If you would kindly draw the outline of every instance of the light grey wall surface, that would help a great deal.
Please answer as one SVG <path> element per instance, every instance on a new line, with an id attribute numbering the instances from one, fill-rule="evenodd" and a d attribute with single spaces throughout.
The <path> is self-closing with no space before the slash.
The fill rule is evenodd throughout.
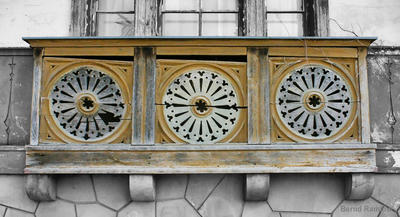
<path id="1" fill-rule="evenodd" d="M 0 28 L 2 32 L 0 35 L 0 47 L 30 47 L 27 43 L 22 40 L 22 37 L 33 36 L 69 36 L 69 31 L 71 19 L 71 0 L 56 0 L 58 1 L 51 0 L 0 0 Z"/>
<path id="2" fill-rule="evenodd" d="M 128 175 L 62 175 L 57 177 L 57 200 L 52 202 L 34 202 L 27 197 L 24 191 L 24 176 L 18 175 L 0 175 L 0 216 L 13 217 L 116 217 L 149 217 L 153 216 L 162 217 L 272 217 L 322 217 L 329 216 L 340 217 L 344 216 L 355 217 L 394 217 L 399 216 L 400 199 L 400 175 L 375 175 L 376 186 L 372 197 L 361 201 L 349 201 L 344 199 L 344 179 L 343 175 L 321 174 L 276 174 L 271 176 L 271 186 L 268 201 L 252 202 L 244 202 L 243 197 L 243 175 L 160 175 L 156 177 L 156 185 L 157 197 L 155 202 L 134 202 L 129 199 Z"/>
<path id="3" fill-rule="evenodd" d="M 383 0 L 379 1 L 373 0 L 329 0 L 329 30 L 331 36 L 375 36 L 379 38 L 373 45 L 400 46 L 400 39 L 398 36 L 400 33 L 400 1 L 396 0 Z"/>
<path id="4" fill-rule="evenodd" d="M 33 59 L 31 50 L 27 49 L 1 49 L 0 52 L 0 145 L 25 145 L 29 143 L 29 135 L 30 115 L 32 88 L 32 81 Z"/>

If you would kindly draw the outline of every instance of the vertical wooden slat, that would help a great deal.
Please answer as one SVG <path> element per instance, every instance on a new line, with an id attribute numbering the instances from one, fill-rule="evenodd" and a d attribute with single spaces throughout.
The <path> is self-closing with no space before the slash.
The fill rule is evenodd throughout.
<path id="1" fill-rule="evenodd" d="M 265 9 L 264 0 L 247 0 L 245 1 L 246 13 L 245 15 L 246 19 L 246 35 L 249 36 L 266 36 L 266 13 Z"/>
<path id="2" fill-rule="evenodd" d="M 248 48 L 247 55 L 248 95 L 248 144 L 255 144 L 270 143 L 270 129 L 269 100 L 269 82 L 268 59 L 267 60 L 268 52 L 268 48 Z"/>
<path id="3" fill-rule="evenodd" d="M 137 47 L 135 49 L 134 78 L 132 108 L 132 122 L 133 126 L 132 135 L 132 144 L 154 144 L 155 115 L 155 90 L 156 68 L 156 53 L 154 48 L 146 47 Z"/>
<path id="4" fill-rule="evenodd" d="M 367 63 L 366 59 L 367 53 L 367 48 L 363 47 L 358 48 L 358 50 L 359 55 L 358 56 L 358 70 L 360 86 L 360 98 L 361 104 L 360 102 L 361 116 L 361 127 L 362 143 L 370 143 L 370 130 L 369 99 L 368 84 Z"/>
<path id="5" fill-rule="evenodd" d="M 71 36 L 85 36 L 85 17 L 86 15 L 85 10 L 85 6 L 87 1 L 81 0 L 71 0 L 71 27 L 70 32 Z"/>
<path id="6" fill-rule="evenodd" d="M 329 20 L 328 0 L 304 0 L 304 8 L 305 12 L 303 18 L 303 26 L 304 36 L 328 36 L 329 34 L 328 30 Z"/>
<path id="7" fill-rule="evenodd" d="M 329 7 L 328 9 L 329 0 L 314 0 L 315 2 L 315 7 L 316 25 L 316 36 L 325 37 L 329 36 Z"/>
<path id="8" fill-rule="evenodd" d="M 43 69 L 42 65 L 42 61 L 44 50 L 45 49 L 39 48 L 34 48 L 33 51 L 34 60 L 33 75 L 32 98 L 31 111 L 30 144 L 31 145 L 38 145 L 39 141 L 39 136 L 40 104 L 40 91 L 41 81 L 42 69 Z"/>
<path id="9" fill-rule="evenodd" d="M 315 1 L 313 0 L 304 0 L 304 5 L 303 5 L 305 13 L 303 15 L 303 35 L 306 36 L 317 36 L 316 22 L 316 18 L 315 7 Z"/>
<path id="10" fill-rule="evenodd" d="M 136 0 L 135 4 L 135 35 L 138 36 L 152 36 L 156 35 L 157 9 L 157 0 Z"/>

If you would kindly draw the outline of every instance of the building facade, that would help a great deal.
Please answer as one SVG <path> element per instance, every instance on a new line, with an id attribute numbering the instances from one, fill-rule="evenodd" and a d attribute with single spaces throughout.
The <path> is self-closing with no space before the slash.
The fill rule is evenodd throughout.
<path id="1" fill-rule="evenodd" d="M 372 216 L 377 217 L 400 216 L 400 155 L 398 125 L 399 110 L 396 104 L 400 90 L 397 84 L 400 64 L 399 15 L 400 4 L 394 0 L 382 2 L 372 1 L 307 0 L 299 1 L 246 0 L 242 1 L 213 1 L 201 0 L 193 1 L 145 0 L 105 1 L 100 0 L 24 1 L 10 1 L 2 0 L 0 17 L 3 33 L 0 37 L 0 67 L 1 71 L 0 112 L 3 122 L 0 126 L 0 174 L 0 215 L 7 217 L 36 216 L 79 216 L 225 216 Z M 271 173 L 268 177 L 268 197 L 254 201 L 246 199 L 248 177 L 246 173 L 200 174 L 157 174 L 153 175 L 155 198 L 149 201 L 132 200 L 131 176 L 126 174 L 65 174 L 39 177 L 46 189 L 42 192 L 51 192 L 52 201 L 32 200 L 28 195 L 32 181 L 24 172 L 26 165 L 26 146 L 32 143 L 31 132 L 32 89 L 34 81 L 35 52 L 20 38 L 29 36 L 42 37 L 53 36 L 77 36 L 81 37 L 100 36 L 139 36 L 145 38 L 157 36 L 266 36 L 287 37 L 310 36 L 322 37 L 337 36 L 377 36 L 378 38 L 368 49 L 366 58 L 367 62 L 370 121 L 370 142 L 376 145 L 376 171 L 370 174 L 374 181 L 372 194 L 365 198 L 353 199 L 346 194 L 349 173 L 322 172 L 314 171 L 291 173 Z M 222 57 L 204 58 L 204 53 L 194 57 L 204 61 L 224 61 Z M 126 56 L 112 59 L 108 54 L 107 61 L 126 60 Z M 232 60 L 243 62 L 249 61 L 239 55 Z M 50 177 L 53 184 L 47 185 L 45 179 Z M 175 57 L 187 60 L 184 54 Z M 34 184 L 35 188 L 40 190 L 40 184 Z M 170 52 L 162 57 L 171 56 Z M 366 185 L 372 183 L 360 181 Z M 64 53 L 58 56 L 68 56 Z M 87 54 L 80 56 L 91 57 Z"/>

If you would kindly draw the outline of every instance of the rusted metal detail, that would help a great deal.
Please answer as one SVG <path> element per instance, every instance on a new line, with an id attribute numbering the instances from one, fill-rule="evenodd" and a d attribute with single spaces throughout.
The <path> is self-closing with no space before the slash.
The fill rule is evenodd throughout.
<path id="1" fill-rule="evenodd" d="M 56 182 L 53 176 L 49 175 L 27 175 L 25 181 L 25 189 L 28 196 L 31 200 L 38 201 L 52 201 L 56 200 Z"/>
<path id="2" fill-rule="evenodd" d="M 198 173 L 259 173 L 300 172 L 375 172 L 375 153 L 374 148 L 340 149 L 291 149 L 286 150 L 281 148 L 277 149 L 270 148 L 266 149 L 250 147 L 233 149 L 226 148 L 217 149 L 213 148 L 192 149 L 175 147 L 158 150 L 153 146 L 135 149 L 131 147 L 127 149 L 109 150 L 66 150 L 47 150 L 43 147 L 39 149 L 28 148 L 25 173 L 29 174 L 42 173 L 109 173 L 142 174 Z"/>
<path id="3" fill-rule="evenodd" d="M 372 195 L 374 188 L 375 185 L 374 180 L 374 176 L 373 174 L 363 173 L 364 174 L 357 173 L 347 174 L 345 181 L 345 198 L 348 200 L 364 200 L 368 198 Z"/>

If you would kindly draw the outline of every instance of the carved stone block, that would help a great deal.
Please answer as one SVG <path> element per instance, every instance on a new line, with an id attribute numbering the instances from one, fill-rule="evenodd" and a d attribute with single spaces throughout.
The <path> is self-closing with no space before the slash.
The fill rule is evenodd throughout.
<path id="1" fill-rule="evenodd" d="M 26 178 L 25 190 L 29 198 L 36 201 L 52 201 L 56 200 L 56 183 L 54 178 L 50 175 L 27 175 Z"/>
<path id="2" fill-rule="evenodd" d="M 263 201 L 267 200 L 270 184 L 270 178 L 269 174 L 246 174 L 245 187 L 245 200 L 250 201 Z"/>
<path id="3" fill-rule="evenodd" d="M 345 198 L 348 200 L 363 200 L 368 198 L 372 195 L 374 188 L 375 183 L 374 182 L 374 176 L 373 174 L 363 173 L 354 173 L 347 176 L 346 175 L 345 184 Z"/>
<path id="4" fill-rule="evenodd" d="M 146 202 L 155 201 L 155 183 L 154 176 L 152 175 L 130 175 L 129 178 L 129 186 L 131 198 L 133 201 L 140 202 Z"/>

